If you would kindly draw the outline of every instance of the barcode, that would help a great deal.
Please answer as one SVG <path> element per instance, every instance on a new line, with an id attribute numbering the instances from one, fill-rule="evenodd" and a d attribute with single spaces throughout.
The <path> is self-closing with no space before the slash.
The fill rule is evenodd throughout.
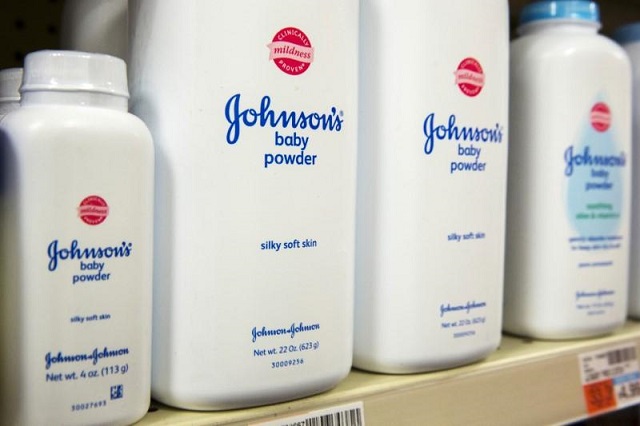
<path id="1" fill-rule="evenodd" d="M 608 364 L 611 365 L 623 363 L 637 358 L 636 351 L 636 347 L 630 347 L 621 349 L 611 351 L 607 353 Z"/>
<path id="2" fill-rule="evenodd" d="M 302 415 L 289 417 L 265 422 L 255 423 L 252 426 L 365 426 L 364 415 L 364 408 L 362 402 L 354 402 L 356 403 L 347 404 L 310 412 Z"/>
<path id="3" fill-rule="evenodd" d="M 331 414 L 324 415 L 314 418 L 306 419 L 305 426 L 363 426 L 362 417 L 362 411 L 358 408 L 349 410 Z"/>
<path id="4" fill-rule="evenodd" d="M 321 415 L 290 423 L 283 424 L 282 426 L 364 426 L 362 411 L 359 407 L 352 409 L 334 413 Z"/>

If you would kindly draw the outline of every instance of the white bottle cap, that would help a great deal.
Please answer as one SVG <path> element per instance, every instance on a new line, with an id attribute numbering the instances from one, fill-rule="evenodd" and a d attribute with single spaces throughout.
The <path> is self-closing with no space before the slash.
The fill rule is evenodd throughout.
<path id="1" fill-rule="evenodd" d="M 126 65 L 122 59 L 113 56 L 102 54 L 70 51 L 43 50 L 28 54 L 25 58 L 23 84 L 19 92 L 23 93 L 33 91 L 74 91 L 103 93 L 128 98 L 128 93 Z"/>
<path id="2" fill-rule="evenodd" d="M 20 94 L 19 89 L 22 82 L 23 71 L 22 68 L 7 68 L 9 69 L 0 70 L 0 102 L 5 102 L 20 101 Z"/>

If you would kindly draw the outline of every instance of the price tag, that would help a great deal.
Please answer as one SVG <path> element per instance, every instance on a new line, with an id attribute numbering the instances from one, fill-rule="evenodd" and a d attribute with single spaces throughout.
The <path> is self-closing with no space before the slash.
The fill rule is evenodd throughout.
<path id="1" fill-rule="evenodd" d="M 586 406 L 588 414 L 595 414 L 635 404 L 640 401 L 640 372 L 638 362 L 636 344 L 631 343 L 624 345 L 600 350 L 580 355 L 581 377 Z"/>

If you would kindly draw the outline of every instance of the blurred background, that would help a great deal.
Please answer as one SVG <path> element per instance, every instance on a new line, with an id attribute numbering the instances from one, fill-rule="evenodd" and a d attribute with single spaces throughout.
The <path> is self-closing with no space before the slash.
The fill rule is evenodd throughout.
<path id="1" fill-rule="evenodd" d="M 45 48 L 54 49 L 59 47 L 60 23 L 64 0 L 0 0 L 0 68 L 21 66 L 24 55 L 29 52 Z M 601 10 L 604 34 L 609 34 L 620 25 L 640 20 L 640 0 L 602 0 L 598 2 Z M 517 19 L 522 5 L 530 2 L 530 0 L 510 0 L 512 31 L 517 25 Z"/>

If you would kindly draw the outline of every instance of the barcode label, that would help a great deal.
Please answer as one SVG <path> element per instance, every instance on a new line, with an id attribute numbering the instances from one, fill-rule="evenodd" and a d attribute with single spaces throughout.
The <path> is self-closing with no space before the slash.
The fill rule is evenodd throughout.
<path id="1" fill-rule="evenodd" d="M 623 346 L 613 347 L 580 355 L 580 368 L 584 396 L 588 414 L 598 414 L 605 411 L 616 409 L 638 403 L 640 399 L 640 371 L 637 356 L 636 344 L 630 343 Z"/>
<path id="2" fill-rule="evenodd" d="M 358 402 L 352 404 L 333 407 L 324 410 L 320 410 L 297 416 L 288 417 L 276 420 L 253 424 L 252 426 L 365 426 L 364 418 L 363 403 Z"/>
<path id="3" fill-rule="evenodd" d="M 628 347 L 630 348 L 625 348 L 611 351 L 607 353 L 608 361 L 609 365 L 612 365 L 626 362 L 628 361 L 637 359 L 636 352 L 636 347 Z"/>
<path id="4" fill-rule="evenodd" d="M 362 416 L 362 412 L 360 408 L 357 408 L 337 413 L 328 414 L 306 419 L 302 422 L 285 423 L 284 426 L 363 426 Z"/>

